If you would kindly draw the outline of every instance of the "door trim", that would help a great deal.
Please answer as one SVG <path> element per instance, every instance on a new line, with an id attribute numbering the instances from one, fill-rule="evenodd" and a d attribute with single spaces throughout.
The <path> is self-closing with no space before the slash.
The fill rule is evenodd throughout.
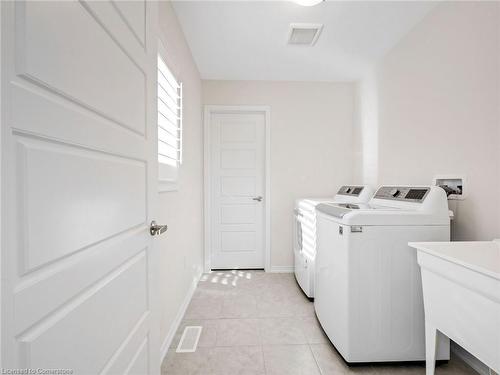
<path id="1" fill-rule="evenodd" d="M 266 272 L 271 272 L 270 261 L 270 248 L 271 242 L 270 219 L 271 208 L 270 187 L 270 106 L 248 106 L 240 105 L 236 106 L 214 105 L 204 105 L 204 127 L 203 132 L 204 154 L 204 272 L 211 272 L 211 243 L 212 238 L 210 221 L 212 212 L 211 201 L 211 186 L 210 182 L 211 172 L 211 157 L 210 118 L 212 113 L 235 113 L 242 112 L 265 113 L 265 174 L 264 178 L 265 184 L 265 198 L 264 202 L 265 206 L 264 229 L 264 257 L 265 261 L 264 268 Z"/>

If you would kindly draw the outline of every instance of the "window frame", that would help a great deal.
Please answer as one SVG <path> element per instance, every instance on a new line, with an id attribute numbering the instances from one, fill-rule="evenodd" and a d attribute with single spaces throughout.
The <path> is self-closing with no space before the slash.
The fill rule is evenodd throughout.
<path id="1" fill-rule="evenodd" d="M 157 169 L 158 177 L 158 186 L 159 192 L 175 191 L 179 190 L 179 173 L 183 157 L 183 86 L 179 79 L 177 74 L 170 67 L 168 56 L 165 48 L 161 40 L 158 40 L 158 44 L 156 66 L 156 70 L 157 74 L 156 79 L 156 115 L 157 147 L 158 147 L 159 137 L 158 133 L 159 129 L 158 118 L 158 102 L 159 98 L 158 91 L 158 77 L 159 71 L 158 62 L 158 58 L 161 59 L 179 86 L 179 107 L 178 140 L 179 143 L 177 149 L 178 155 L 175 166 L 160 162 L 158 159 L 158 148 L 156 153 L 156 158 L 158 165 Z"/>

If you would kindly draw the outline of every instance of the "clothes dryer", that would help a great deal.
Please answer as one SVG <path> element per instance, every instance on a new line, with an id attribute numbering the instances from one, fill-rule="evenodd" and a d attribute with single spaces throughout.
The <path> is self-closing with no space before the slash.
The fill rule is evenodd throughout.
<path id="1" fill-rule="evenodd" d="M 315 208 L 318 204 L 327 202 L 334 203 L 353 203 L 368 202 L 373 195 L 374 191 L 370 186 L 357 186 L 347 185 L 341 187 L 335 196 L 327 198 L 306 198 L 297 200 L 295 205 L 294 214 L 293 248 L 294 252 L 294 268 L 296 280 L 308 298 L 314 298 L 314 266 L 316 254 L 316 215 Z"/>

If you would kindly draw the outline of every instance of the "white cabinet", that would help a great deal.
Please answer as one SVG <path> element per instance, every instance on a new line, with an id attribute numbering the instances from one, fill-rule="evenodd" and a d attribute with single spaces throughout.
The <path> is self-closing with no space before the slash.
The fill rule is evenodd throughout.
<path id="1" fill-rule="evenodd" d="M 460 345 L 496 372 L 500 372 L 500 243 L 495 242 L 459 242 L 411 243 L 409 245 L 418 249 L 417 256 L 422 275 L 424 306 L 425 310 L 427 375 L 434 375 L 435 361 L 436 335 L 445 335 Z"/>

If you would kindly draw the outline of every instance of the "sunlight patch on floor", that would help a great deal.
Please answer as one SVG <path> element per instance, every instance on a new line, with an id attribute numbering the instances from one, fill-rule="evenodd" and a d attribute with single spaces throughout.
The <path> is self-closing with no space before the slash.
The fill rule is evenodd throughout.
<path id="1" fill-rule="evenodd" d="M 243 279 L 248 280 L 252 280 L 252 273 L 248 271 L 236 270 L 232 270 L 230 271 L 213 271 L 207 274 L 202 275 L 201 280 L 200 278 L 200 283 L 205 283 L 210 282 L 208 283 L 227 285 L 231 285 L 236 288 L 239 280 Z"/>

